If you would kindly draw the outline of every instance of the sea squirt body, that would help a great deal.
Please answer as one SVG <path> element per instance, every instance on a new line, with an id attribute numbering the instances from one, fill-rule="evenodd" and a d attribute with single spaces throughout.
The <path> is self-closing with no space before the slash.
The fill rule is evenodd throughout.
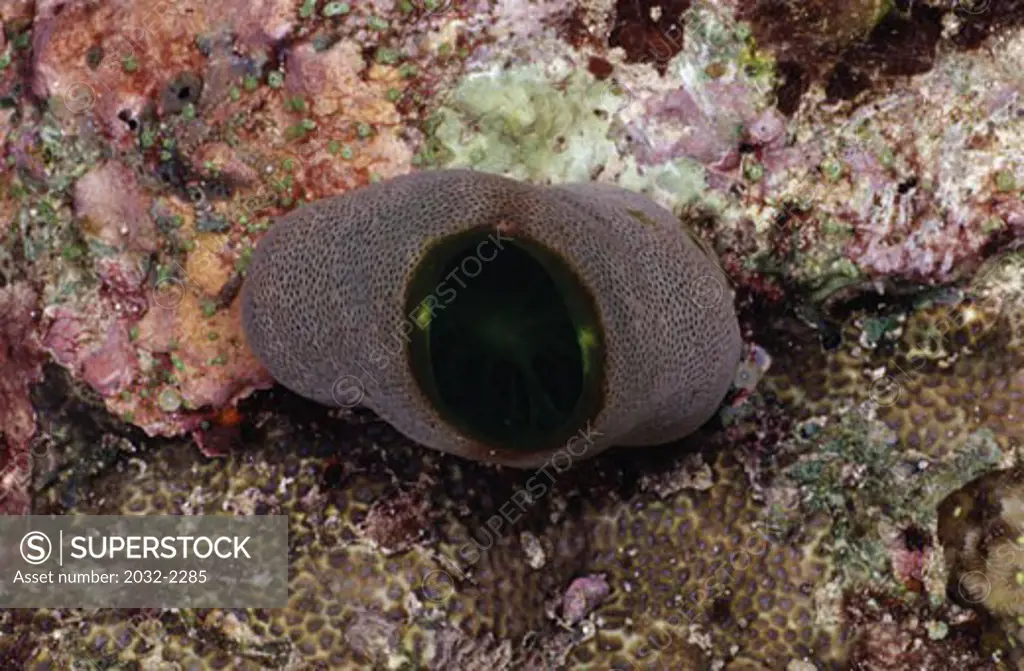
<path id="1" fill-rule="evenodd" d="M 690 434 L 714 414 L 734 378 L 742 346 L 729 283 L 708 251 L 673 214 L 642 195 L 609 185 L 589 183 L 542 187 L 480 172 L 444 170 L 416 173 L 381 182 L 300 207 L 277 222 L 254 253 L 243 292 L 243 322 L 250 345 L 271 374 L 285 387 L 325 405 L 368 407 L 408 437 L 425 446 L 485 462 L 535 468 L 563 448 L 573 459 L 591 457 L 610 447 L 664 444 Z"/>

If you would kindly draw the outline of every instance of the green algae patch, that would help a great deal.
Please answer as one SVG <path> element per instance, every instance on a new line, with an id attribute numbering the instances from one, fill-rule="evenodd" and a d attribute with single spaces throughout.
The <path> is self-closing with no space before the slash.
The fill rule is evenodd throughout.
<path id="1" fill-rule="evenodd" d="M 708 190 L 705 168 L 695 160 L 685 157 L 655 166 L 645 166 L 642 174 L 633 156 L 623 160 L 625 168 L 616 180 L 619 186 L 638 192 L 661 192 L 671 199 L 677 208 L 698 203 L 709 211 L 720 212 L 724 209 L 724 199 Z"/>
<path id="2" fill-rule="evenodd" d="M 926 535 L 933 534 L 938 521 L 937 506 L 944 498 L 980 474 L 997 467 L 1003 455 L 990 431 L 983 429 L 973 433 L 944 459 L 938 460 L 899 446 L 896 435 L 873 416 L 869 406 L 849 410 L 833 421 L 810 420 L 795 433 L 786 446 L 788 465 L 783 468 L 775 485 L 776 499 L 769 515 L 772 527 L 788 534 L 809 518 L 823 516 L 830 520 L 829 545 L 846 589 L 872 584 L 896 595 L 910 596 L 906 586 L 896 576 L 891 565 L 894 540 L 908 529 L 920 529 Z"/>
<path id="3" fill-rule="evenodd" d="M 563 71 L 550 77 L 541 66 L 523 66 L 506 70 L 496 69 L 470 75 L 453 91 L 450 101 L 439 110 L 440 123 L 435 132 L 437 138 L 451 154 L 446 167 L 466 167 L 532 181 L 589 181 L 595 171 L 619 155 L 610 134 L 615 115 L 628 101 L 627 95 L 610 80 L 602 82 L 585 73 Z"/>

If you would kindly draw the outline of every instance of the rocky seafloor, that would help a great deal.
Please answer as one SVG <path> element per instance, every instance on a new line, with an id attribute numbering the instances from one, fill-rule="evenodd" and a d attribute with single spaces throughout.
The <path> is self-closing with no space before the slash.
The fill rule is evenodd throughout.
<path id="1" fill-rule="evenodd" d="M 2 0 L 0 18 L 0 505 L 5 514 L 85 513 L 289 514 L 291 603 L 283 610 L 7 610 L 0 613 L 0 668 L 7 669 L 870 669 L 1011 669 L 1024 667 L 1024 481 L 1019 463 L 1024 427 L 1024 99 L 1024 3 L 1017 0 L 533 0 L 248 0 L 242 1 Z M 524 472 L 487 466 L 421 449 L 363 410 L 323 409 L 274 386 L 244 342 L 238 296 L 252 250 L 274 219 L 299 204 L 404 173 L 440 167 L 468 167 L 540 183 L 597 180 L 644 192 L 694 225 L 734 283 L 744 336 L 753 350 L 719 419 L 679 446 L 622 450 Z"/>

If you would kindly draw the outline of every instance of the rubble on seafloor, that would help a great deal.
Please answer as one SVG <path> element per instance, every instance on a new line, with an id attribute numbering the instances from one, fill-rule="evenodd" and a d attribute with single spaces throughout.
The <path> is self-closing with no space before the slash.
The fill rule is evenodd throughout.
<path id="1" fill-rule="evenodd" d="M 976 669 L 1021 668 L 1019 469 L 1024 387 L 1024 271 L 1018 243 L 1024 228 L 1024 79 L 1024 4 L 1018 0 L 853 0 L 838 7 L 824 0 L 535 0 L 226 1 L 14 0 L 0 4 L 0 507 L 4 513 L 288 513 L 291 538 L 291 601 L 286 610 L 12 611 L 0 612 L 0 664 L 5 668 L 179 668 Z M 745 381 L 719 423 L 675 448 L 622 451 L 538 473 L 496 469 L 425 451 L 367 414 L 312 407 L 271 384 L 241 335 L 238 294 L 252 250 L 275 217 L 303 203 L 408 171 L 466 166 L 545 184 L 596 179 L 640 191 L 694 221 L 734 283 L 746 337 L 772 362 L 753 392 Z M 525 487 L 534 495 L 510 509 L 511 496 Z"/>

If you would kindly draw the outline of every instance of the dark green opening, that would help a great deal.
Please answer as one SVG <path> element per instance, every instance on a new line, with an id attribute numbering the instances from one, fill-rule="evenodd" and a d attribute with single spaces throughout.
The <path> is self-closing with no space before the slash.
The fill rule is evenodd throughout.
<path id="1" fill-rule="evenodd" d="M 565 442 L 597 415 L 604 400 L 604 337 L 594 299 L 565 260 L 535 241 L 522 237 L 499 236 L 494 229 L 474 229 L 434 242 L 414 272 L 407 295 L 407 314 L 414 325 L 409 344 L 409 361 L 417 383 L 445 421 L 470 438 L 495 448 L 528 451 L 549 449 Z"/>

